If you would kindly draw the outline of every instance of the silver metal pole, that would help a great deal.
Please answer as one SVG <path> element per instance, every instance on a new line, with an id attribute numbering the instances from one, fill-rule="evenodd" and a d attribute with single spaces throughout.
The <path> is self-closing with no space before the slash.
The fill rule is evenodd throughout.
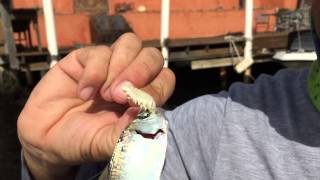
<path id="1" fill-rule="evenodd" d="M 56 29 L 54 15 L 52 0 L 43 0 L 43 6 L 45 21 L 46 33 L 48 48 L 51 58 L 50 67 L 52 67 L 57 63 L 58 59 L 58 49 L 56 33 Z"/>

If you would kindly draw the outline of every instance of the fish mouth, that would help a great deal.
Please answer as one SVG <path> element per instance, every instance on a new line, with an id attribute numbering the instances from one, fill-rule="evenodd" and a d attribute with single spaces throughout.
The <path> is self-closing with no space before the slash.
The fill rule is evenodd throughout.
<path id="1" fill-rule="evenodd" d="M 155 133 L 146 133 L 136 130 L 136 133 L 140 135 L 144 138 L 149 139 L 155 139 L 159 136 L 158 135 L 164 134 L 164 131 L 160 129 Z"/>

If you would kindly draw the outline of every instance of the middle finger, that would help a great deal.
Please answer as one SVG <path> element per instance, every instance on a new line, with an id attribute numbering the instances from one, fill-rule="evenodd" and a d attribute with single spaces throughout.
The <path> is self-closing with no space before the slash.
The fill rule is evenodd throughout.
<path id="1" fill-rule="evenodd" d="M 107 78 L 101 89 L 101 91 L 102 95 L 104 91 L 110 86 L 113 81 L 123 70 L 129 66 L 129 65 L 135 58 L 138 54 L 141 49 L 142 44 L 140 40 L 135 34 L 131 33 L 127 33 L 123 35 L 112 45 L 114 46 L 111 47 L 113 51 L 110 62 L 109 67 Z"/>

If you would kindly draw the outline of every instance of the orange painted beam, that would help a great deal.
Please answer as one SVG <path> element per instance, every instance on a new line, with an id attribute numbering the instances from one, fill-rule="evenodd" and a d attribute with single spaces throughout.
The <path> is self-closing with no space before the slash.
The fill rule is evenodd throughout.
<path id="1" fill-rule="evenodd" d="M 84 14 L 68 14 L 64 15 L 55 15 L 57 34 L 57 38 L 58 46 L 61 48 L 66 47 L 70 47 L 80 45 L 89 45 L 93 43 L 92 40 L 91 36 L 90 23 L 90 18 L 88 15 Z M 45 30 L 44 18 L 43 16 L 39 16 L 38 18 L 40 34 L 41 38 L 41 43 L 43 47 L 47 47 L 46 37 Z M 32 41 L 33 47 L 37 45 L 36 33 L 32 26 Z"/>
<path id="2" fill-rule="evenodd" d="M 294 10 L 296 9 L 298 4 L 298 0 L 254 0 L 255 6 L 255 8 L 274 8 L 285 9 Z"/>
<path id="3" fill-rule="evenodd" d="M 215 11 L 193 12 L 189 11 L 185 12 L 173 12 L 171 13 L 169 37 L 172 39 L 187 38 L 212 37 L 237 33 L 242 33 L 244 30 L 244 15 L 245 15 L 243 10 L 231 10 L 229 11 Z M 139 13 L 129 12 L 123 14 L 128 23 L 135 33 L 136 33 L 144 40 L 152 40 L 159 39 L 160 35 L 160 13 Z M 275 31 L 275 17 L 266 17 L 263 21 L 259 20 L 259 22 L 255 19 L 253 28 L 255 32 Z M 264 17 L 263 14 L 268 14 L 275 13 L 275 9 L 268 10 L 263 10 L 255 11 L 255 17 L 261 16 Z"/>
<path id="4" fill-rule="evenodd" d="M 219 9 L 223 10 L 238 9 L 240 5 L 238 0 L 201 0 L 191 1 L 175 0 L 171 0 L 171 4 L 170 4 L 172 12 L 173 11 L 186 11 L 207 10 L 215 10 Z M 109 14 L 116 14 L 115 10 L 122 4 L 127 4 L 131 7 L 133 12 L 136 12 L 144 8 L 146 12 L 160 11 L 161 9 L 161 0 L 108 0 Z"/>
<path id="5" fill-rule="evenodd" d="M 70 14 L 74 13 L 74 0 L 63 0 L 63 2 L 60 0 L 53 0 L 53 4 L 54 8 L 56 14 Z M 42 0 L 12 0 L 13 8 L 16 9 L 27 9 L 42 8 Z"/>
<path id="6" fill-rule="evenodd" d="M 240 9 L 241 5 L 241 0 L 203 0 L 191 1 L 171 0 L 171 11 L 195 11 L 199 10 L 203 11 L 210 10 L 219 10 L 217 9 L 226 10 L 231 10 Z M 161 10 L 161 0 L 107 0 L 109 8 L 109 14 L 113 15 L 116 13 L 116 9 L 120 7 L 121 5 L 126 4 L 132 8 L 131 12 L 138 12 L 142 10 L 145 12 L 157 12 Z M 254 0 L 255 8 L 258 9 L 283 8 L 293 10 L 297 8 L 298 0 Z"/>
<path id="7" fill-rule="evenodd" d="M 24 9 L 37 8 L 41 7 L 41 0 L 12 0 L 12 4 L 14 9 Z"/>

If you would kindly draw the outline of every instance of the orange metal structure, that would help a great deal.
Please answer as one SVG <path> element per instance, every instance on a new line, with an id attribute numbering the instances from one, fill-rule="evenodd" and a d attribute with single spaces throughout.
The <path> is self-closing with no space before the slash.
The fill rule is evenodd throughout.
<path id="1" fill-rule="evenodd" d="M 58 0 L 53 0 L 55 11 L 55 13 L 60 14 L 73 14 L 74 12 L 74 0 L 62 0 L 64 1 Z M 42 8 L 42 0 L 13 0 L 12 3 L 14 9 L 27 9 L 38 8 Z"/>
<path id="2" fill-rule="evenodd" d="M 171 6 L 170 10 L 173 11 L 189 11 L 194 10 L 192 11 L 199 10 L 203 11 L 214 10 L 218 10 L 218 9 L 222 10 L 239 9 L 240 5 L 239 0 L 205 0 L 187 1 L 175 0 L 171 0 L 170 5 Z M 108 1 L 109 9 L 109 14 L 113 14 L 117 13 L 117 9 L 122 5 L 127 4 L 131 6 L 133 12 L 141 11 L 139 9 L 145 8 L 145 12 L 160 12 L 161 8 L 161 0 L 110 0 Z"/>
<path id="3" fill-rule="evenodd" d="M 64 48 L 73 46 L 84 45 L 88 45 L 93 43 L 92 40 L 91 36 L 90 23 L 90 18 L 87 14 L 81 13 L 77 14 L 59 14 L 55 16 L 56 22 L 57 36 L 57 40 L 59 47 Z M 41 44 L 45 47 L 47 47 L 47 43 L 45 31 L 45 26 L 44 17 L 45 16 L 41 15 L 38 18 L 39 27 L 40 27 Z M 36 46 L 37 42 L 36 38 L 32 38 L 32 44 Z M 36 32 L 32 30 L 32 37 L 36 37 Z"/>
<path id="4" fill-rule="evenodd" d="M 243 32 L 244 28 L 244 11 L 240 10 L 234 10 L 230 11 L 223 11 L 193 12 L 189 11 L 185 12 L 175 12 L 171 13 L 170 22 L 170 29 L 169 36 L 171 39 L 192 38 L 209 37 L 218 36 Z M 148 13 L 147 15 L 144 13 L 125 13 L 124 15 L 125 19 L 129 22 L 130 27 L 144 40 L 154 40 L 159 39 L 160 35 L 160 13 Z M 274 31 L 276 22 L 275 17 L 271 15 L 271 17 L 264 18 L 263 22 L 255 23 L 254 28 L 256 32 L 265 32 Z M 263 10 L 255 11 L 256 15 L 271 14 L 277 13 L 272 9 L 268 10 Z"/>
<path id="5" fill-rule="evenodd" d="M 239 0 L 232 0 L 228 1 L 222 0 L 203 0 L 191 1 L 171 0 L 170 17 L 170 39 L 191 38 L 210 37 L 243 32 L 244 28 L 244 11 Z M 122 14 L 128 22 L 131 28 L 144 40 L 152 40 L 159 39 L 160 35 L 160 20 L 161 0 L 154 1 L 136 0 L 109 0 L 109 10 L 110 14 L 116 14 L 122 6 L 128 6 L 130 10 Z M 275 15 L 280 8 L 282 8 L 294 10 L 297 6 L 297 0 L 255 0 L 255 8 L 254 31 L 257 32 L 266 32 L 275 31 L 276 25 L 276 19 Z"/>
<path id="6" fill-rule="evenodd" d="M 194 38 L 211 37 L 225 35 L 225 34 L 242 33 L 244 28 L 244 10 L 242 6 L 244 0 L 203 0 L 191 1 L 171 0 L 170 32 L 169 39 Z M 161 0 L 99 0 L 108 3 L 108 9 L 104 10 L 110 15 L 121 14 L 125 19 L 130 28 L 144 40 L 158 40 L 160 36 L 160 16 Z M 75 7 L 76 2 L 81 0 L 53 0 L 56 16 L 58 44 L 60 48 L 78 45 L 86 45 L 95 43 L 93 38 L 90 21 L 96 12 L 77 11 Z M 294 10 L 297 6 L 298 0 L 255 0 L 255 9 L 254 32 L 269 32 L 275 31 L 276 25 L 276 18 L 275 14 L 282 8 Z M 14 9 L 42 8 L 42 0 L 12 0 Z M 40 12 L 38 19 L 41 38 L 41 45 L 46 48 L 45 31 L 43 17 Z M 38 45 L 34 31 L 32 34 L 32 42 L 34 46 Z M 94 3 L 98 0 L 90 0 Z"/>
<path id="7" fill-rule="evenodd" d="M 211 10 L 209 11 L 220 10 L 228 10 L 237 9 L 241 8 L 241 4 L 246 0 L 240 1 L 242 0 L 201 0 L 191 1 L 171 0 L 171 11 L 192 11 L 199 10 L 204 11 Z M 117 10 L 121 5 L 126 4 L 130 5 L 132 7 L 132 11 L 138 11 L 144 8 L 145 12 L 160 11 L 161 5 L 161 0 L 108 0 L 109 10 L 109 14 L 115 14 Z M 297 0 L 254 0 L 255 7 L 256 9 L 277 8 L 283 8 L 292 10 L 296 9 L 297 4 Z"/>

